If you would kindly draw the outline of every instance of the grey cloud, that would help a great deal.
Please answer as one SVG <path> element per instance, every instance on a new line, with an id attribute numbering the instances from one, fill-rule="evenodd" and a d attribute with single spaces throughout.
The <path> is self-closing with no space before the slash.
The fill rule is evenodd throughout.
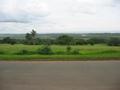
<path id="1" fill-rule="evenodd" d="M 12 20 L 2 20 L 4 21 L 0 20 L 0 22 L 4 23 L 2 22 L 7 23 L 30 23 L 27 21 L 22 20 L 24 21 L 21 20 L 16 20 L 10 19 Z"/>
<path id="2" fill-rule="evenodd" d="M 115 3 L 120 3 L 120 0 L 114 0 Z"/>
<path id="3" fill-rule="evenodd" d="M 27 6 L 29 6 L 29 8 L 26 6 L 25 8 L 24 4 L 25 6 L 25 2 L 22 6 L 22 3 L 17 3 L 19 2 L 17 1 L 21 2 L 18 0 L 16 0 L 17 2 L 15 5 L 15 7 L 14 7 L 14 3 L 12 3 L 12 1 L 12 0 L 11 1 L 11 2 L 10 2 L 6 2 L 10 0 L 5 0 L 4 4 L 1 4 L 2 1 L 0 1 L 0 22 L 4 22 L 5 24 L 5 22 L 20 23 L 31 23 L 35 21 L 38 21 L 42 19 L 42 22 L 44 18 L 45 19 L 49 14 L 48 12 L 41 9 L 37 11 L 36 12 L 36 8 L 34 6 L 32 9 L 32 4 L 30 3 L 26 0 L 28 2 L 26 3 L 31 4 Z M 17 8 L 17 4 L 19 5 Z M 10 7 L 9 4 L 9 3 L 10 3 Z M 5 8 L 4 6 L 5 4 Z M 38 7 L 37 8 L 38 10 Z"/>
<path id="4" fill-rule="evenodd" d="M 0 22 L 7 22 L 20 23 L 31 23 L 39 19 L 40 20 L 48 16 L 44 15 L 46 16 L 37 16 L 31 15 L 27 13 L 24 13 L 24 15 L 18 15 L 20 14 L 16 15 L 4 14 L 0 13 Z"/>
<path id="5" fill-rule="evenodd" d="M 120 0 L 17 0 L 15 1 L 19 1 L 17 8 L 13 8 L 10 2 L 10 6 L 9 5 L 6 5 L 5 9 L 5 11 L 4 13 L 4 9 L 1 8 L 1 1 L 5 1 L 3 0 L 0 0 L 0 32 L 8 32 L 12 33 L 16 32 L 27 32 L 33 28 L 34 27 L 36 28 L 37 32 L 47 32 L 45 33 L 52 32 L 72 32 L 77 31 L 81 32 L 85 31 L 86 32 L 91 30 L 92 32 L 92 28 L 98 29 L 103 31 L 106 29 L 114 29 L 112 30 L 118 29 L 116 30 L 120 29 L 120 19 L 118 13 L 120 9 L 119 8 Z M 11 0 L 5 0 L 6 1 L 5 4 L 7 4 L 8 4 L 7 1 L 13 1 Z M 8 7 L 12 7 L 10 10 Z M 6 31 L 2 31 L 3 29 L 5 30 L 6 28 Z M 85 30 L 85 29 L 89 29 L 90 30 Z M 28 6 L 26 5 L 27 3 L 28 5 Z M 7 11 L 6 8 L 7 8 L 8 8 Z"/>
<path id="6" fill-rule="evenodd" d="M 113 0 L 113 5 L 116 6 L 120 6 L 120 0 Z"/>

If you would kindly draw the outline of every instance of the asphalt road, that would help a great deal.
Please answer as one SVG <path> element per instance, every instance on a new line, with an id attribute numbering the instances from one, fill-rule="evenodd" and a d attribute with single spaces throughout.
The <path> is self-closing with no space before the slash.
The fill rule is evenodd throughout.
<path id="1" fill-rule="evenodd" d="M 85 61 L 79 62 L 56 62 L 52 61 L 54 62 L 0 62 L 0 90 L 120 90 L 120 61 L 89 61 L 83 62 Z"/>

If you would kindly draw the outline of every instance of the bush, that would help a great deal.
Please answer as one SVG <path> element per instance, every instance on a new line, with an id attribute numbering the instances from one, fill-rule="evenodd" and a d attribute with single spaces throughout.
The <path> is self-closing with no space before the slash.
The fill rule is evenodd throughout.
<path id="1" fill-rule="evenodd" d="M 79 49 L 74 49 L 72 53 L 73 54 L 75 55 L 80 54 L 79 51 Z"/>
<path id="2" fill-rule="evenodd" d="M 66 49 L 67 53 L 70 53 L 72 49 L 71 46 L 67 46 Z"/>
<path id="3" fill-rule="evenodd" d="M 110 38 L 107 44 L 110 46 L 120 46 L 120 38 L 112 37 L 114 38 Z"/>
<path id="4" fill-rule="evenodd" d="M 88 42 L 84 39 L 76 39 L 75 41 L 75 45 L 86 45 L 87 43 Z"/>
<path id="5" fill-rule="evenodd" d="M 57 38 L 56 39 L 56 43 L 60 45 L 71 45 L 72 42 L 74 42 L 74 38 L 72 36 L 66 35 L 62 35 Z"/>
<path id="6" fill-rule="evenodd" d="M 6 37 L 2 39 L 1 42 L 1 43 L 5 44 L 9 44 L 13 45 L 17 43 L 16 39 L 11 39 L 10 37 Z"/>
<path id="7" fill-rule="evenodd" d="M 26 50 L 24 49 L 22 50 L 17 53 L 19 55 L 23 55 L 28 54 L 30 53 Z"/>
<path id="8" fill-rule="evenodd" d="M 42 54 L 47 55 L 53 54 L 53 52 L 50 46 L 45 46 L 42 48 L 38 49 L 37 53 L 38 51 L 38 54 Z"/>
<path id="9" fill-rule="evenodd" d="M 6 54 L 2 51 L 0 51 L 0 55 Z"/>
<path id="10" fill-rule="evenodd" d="M 58 55 L 63 55 L 67 53 L 63 51 L 58 51 L 54 53 Z"/>

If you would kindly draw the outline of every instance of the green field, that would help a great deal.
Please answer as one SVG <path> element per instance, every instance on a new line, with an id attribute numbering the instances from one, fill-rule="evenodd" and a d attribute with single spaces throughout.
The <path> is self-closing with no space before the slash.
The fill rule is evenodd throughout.
<path id="1" fill-rule="evenodd" d="M 12 45 L 4 44 L 0 44 L 0 60 L 120 60 L 120 47 L 118 46 L 112 46 L 102 45 L 98 45 L 90 46 L 92 45 L 71 46 L 72 48 L 72 50 L 77 49 L 79 49 L 79 54 L 75 55 L 69 54 L 71 55 L 67 54 L 66 53 L 66 47 L 68 46 L 52 45 L 51 47 L 53 51 L 56 54 L 50 55 L 42 55 L 35 53 L 33 53 L 33 52 L 37 52 L 35 51 L 44 46 L 40 45 L 24 45 L 20 44 Z M 26 50 L 32 53 L 30 54 L 19 55 L 15 54 L 21 51 L 22 50 Z"/>

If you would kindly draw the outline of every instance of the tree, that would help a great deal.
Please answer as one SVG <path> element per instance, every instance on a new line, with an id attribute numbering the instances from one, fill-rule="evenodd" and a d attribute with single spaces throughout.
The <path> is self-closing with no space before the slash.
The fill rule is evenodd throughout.
<path id="1" fill-rule="evenodd" d="M 64 45 L 68 45 L 72 44 L 73 40 L 74 41 L 73 37 L 66 35 L 61 35 L 63 36 L 59 36 L 56 40 L 57 44 Z"/>
<path id="2" fill-rule="evenodd" d="M 79 49 L 74 49 L 72 53 L 72 54 L 76 55 L 80 54 Z"/>
<path id="3" fill-rule="evenodd" d="M 36 35 L 37 34 L 35 30 L 33 29 L 31 33 L 31 36 L 32 44 L 35 45 L 35 41 Z"/>
<path id="4" fill-rule="evenodd" d="M 76 45 L 83 45 L 87 44 L 86 40 L 82 39 L 76 39 L 75 42 Z"/>
<path id="5" fill-rule="evenodd" d="M 67 46 L 66 49 L 66 50 L 69 55 L 72 49 L 72 47 L 71 46 Z"/>
<path id="6" fill-rule="evenodd" d="M 110 38 L 107 44 L 110 46 L 120 46 L 120 38 L 119 38 L 114 37 Z"/>
<path id="7" fill-rule="evenodd" d="M 88 39 L 87 41 L 88 45 L 89 43 L 92 47 L 95 43 L 93 39 L 92 39 Z"/>
<path id="8" fill-rule="evenodd" d="M 5 43 L 9 44 L 11 40 L 11 38 L 9 37 L 5 37 L 4 39 L 3 37 L 2 43 Z"/>
<path id="9" fill-rule="evenodd" d="M 30 33 L 27 33 L 25 37 L 26 38 L 26 42 L 27 44 L 31 44 L 31 42 L 32 38 Z"/>
<path id="10" fill-rule="evenodd" d="M 26 37 L 26 43 L 29 44 L 35 45 L 36 43 L 36 34 L 37 34 L 35 30 L 32 30 L 31 33 L 26 33 L 25 39 Z"/>
<path id="11" fill-rule="evenodd" d="M 53 52 L 50 46 L 48 45 L 45 46 L 37 50 L 38 54 L 49 55 L 53 54 Z"/>
<path id="12" fill-rule="evenodd" d="M 29 33 L 27 33 L 25 37 L 27 40 L 33 39 L 32 38 L 30 33 Z"/>
<path id="13" fill-rule="evenodd" d="M 11 45 L 13 45 L 17 43 L 15 39 L 11 39 L 10 42 Z"/>
<path id="14" fill-rule="evenodd" d="M 92 37 L 94 38 L 90 38 L 88 41 L 93 43 L 96 44 L 101 44 L 105 43 L 106 39 L 102 37 L 103 38 L 99 37 Z"/>
<path id="15" fill-rule="evenodd" d="M 1 40 L 2 43 L 14 45 L 16 42 L 16 40 L 14 39 L 9 38 L 11 37 L 6 37 L 4 38 L 2 39 L 4 40 Z"/>

